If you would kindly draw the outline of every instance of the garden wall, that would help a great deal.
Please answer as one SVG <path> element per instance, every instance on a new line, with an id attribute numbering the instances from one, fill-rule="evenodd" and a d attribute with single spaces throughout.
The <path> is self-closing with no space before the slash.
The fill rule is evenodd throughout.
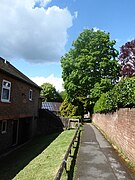
<path id="1" fill-rule="evenodd" d="M 37 124 L 37 134 L 46 134 L 46 135 L 57 132 L 62 132 L 63 130 L 64 125 L 63 124 L 61 121 L 61 119 L 52 112 L 46 109 L 40 109 L 39 112 L 39 116 Z"/>
<path id="2" fill-rule="evenodd" d="M 113 143 L 115 145 L 124 152 L 124 153 L 135 165 L 135 108 L 129 109 L 131 108 L 123 108 L 113 113 L 101 114 L 98 113 L 93 115 L 92 120 L 99 128 L 103 130 Z"/>

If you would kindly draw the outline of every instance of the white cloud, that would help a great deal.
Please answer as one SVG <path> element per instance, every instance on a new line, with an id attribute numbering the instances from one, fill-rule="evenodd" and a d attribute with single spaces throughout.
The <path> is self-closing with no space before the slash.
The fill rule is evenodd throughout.
<path id="1" fill-rule="evenodd" d="M 121 41 L 121 39 L 117 38 L 115 38 L 116 43 L 120 43 Z"/>
<path id="2" fill-rule="evenodd" d="M 95 27 L 93 27 L 93 31 L 96 32 L 101 29 L 98 29 L 100 28 Z"/>
<path id="3" fill-rule="evenodd" d="M 131 36 L 130 36 L 126 42 L 130 42 L 135 39 L 135 37 Z"/>
<path id="4" fill-rule="evenodd" d="M 41 77 L 35 76 L 37 77 L 30 77 L 30 79 L 38 85 L 40 86 L 44 83 L 49 83 L 53 85 L 56 89 L 56 90 L 60 92 L 64 90 L 63 85 L 63 79 L 58 77 L 55 77 L 52 73 L 51 75 L 47 77 L 39 76 Z"/>
<path id="5" fill-rule="evenodd" d="M 36 0 L 37 4 L 38 2 L 40 7 L 44 7 L 53 0 Z"/>
<path id="6" fill-rule="evenodd" d="M 99 31 L 99 30 L 104 32 L 106 30 L 103 30 L 97 27 L 93 27 L 93 31 L 95 32 Z"/>
<path id="7" fill-rule="evenodd" d="M 77 18 L 78 16 L 78 11 L 75 11 L 74 13 L 74 17 Z"/>
<path id="8" fill-rule="evenodd" d="M 0 49 L 1 55 L 5 58 L 25 59 L 30 62 L 36 63 L 49 62 L 58 62 L 60 58 L 65 52 L 65 46 L 68 39 L 67 29 L 71 27 L 74 18 L 71 14 L 67 8 L 62 9 L 57 6 L 47 7 L 45 6 L 52 0 L 0 0 L 0 43 L 1 41 Z M 77 16 L 77 13 L 74 14 Z"/>

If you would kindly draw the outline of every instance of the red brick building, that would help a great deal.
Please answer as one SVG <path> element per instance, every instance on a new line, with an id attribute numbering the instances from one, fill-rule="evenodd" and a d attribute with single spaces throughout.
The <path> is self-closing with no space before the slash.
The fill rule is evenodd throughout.
<path id="1" fill-rule="evenodd" d="M 19 144 L 23 143 L 33 136 L 36 133 L 37 121 L 39 105 L 39 97 L 41 88 L 32 81 L 7 61 L 2 58 L 0 58 L 0 152 L 1 152 L 10 147 Z"/>

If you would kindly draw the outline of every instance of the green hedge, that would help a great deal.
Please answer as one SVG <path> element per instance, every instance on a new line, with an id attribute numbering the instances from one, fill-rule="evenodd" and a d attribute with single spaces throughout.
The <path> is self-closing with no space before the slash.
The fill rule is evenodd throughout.
<path id="1" fill-rule="evenodd" d="M 94 113 L 101 112 L 99 113 L 104 113 L 113 111 L 119 108 L 127 107 L 132 108 L 130 107 L 135 107 L 135 77 L 131 77 L 133 78 L 123 78 L 119 83 L 115 85 L 113 89 L 106 93 L 101 95 L 101 96 L 97 102 L 96 103 L 94 107 Z"/>

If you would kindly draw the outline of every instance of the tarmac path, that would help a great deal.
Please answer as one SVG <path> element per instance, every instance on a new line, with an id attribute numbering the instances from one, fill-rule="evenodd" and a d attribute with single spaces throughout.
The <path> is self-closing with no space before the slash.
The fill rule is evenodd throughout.
<path id="1" fill-rule="evenodd" d="M 135 176 L 133 176 L 125 166 L 121 162 L 117 154 L 114 150 L 113 148 L 98 130 L 91 124 L 85 124 L 84 127 L 84 131 L 83 129 L 82 135 L 79 152 L 77 160 L 77 169 L 76 173 L 75 180 L 135 180 Z"/>

